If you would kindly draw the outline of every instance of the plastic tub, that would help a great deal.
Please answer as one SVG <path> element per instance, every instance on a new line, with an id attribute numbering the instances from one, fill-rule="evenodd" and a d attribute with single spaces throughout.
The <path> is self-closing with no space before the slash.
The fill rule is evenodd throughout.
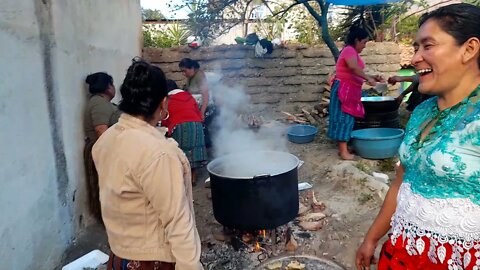
<path id="1" fill-rule="evenodd" d="M 371 159 L 382 159 L 394 157 L 397 153 L 400 145 L 403 139 L 404 133 L 403 129 L 389 128 L 369 128 L 367 129 L 362 129 L 356 130 L 352 132 L 352 143 L 355 150 L 358 155 L 364 158 Z"/>
<path id="2" fill-rule="evenodd" d="M 294 143 L 300 144 L 312 142 L 314 140 L 316 133 L 317 135 L 318 130 L 317 128 L 311 125 L 304 125 L 298 124 L 300 125 L 295 125 L 288 128 L 287 133 L 288 140 Z"/>

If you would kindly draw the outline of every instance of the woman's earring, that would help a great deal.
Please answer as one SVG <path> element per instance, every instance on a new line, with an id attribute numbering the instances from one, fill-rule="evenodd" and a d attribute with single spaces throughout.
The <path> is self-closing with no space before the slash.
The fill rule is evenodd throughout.
<path id="1" fill-rule="evenodd" d="M 161 120 L 163 121 L 167 120 L 169 117 L 169 113 L 167 110 L 167 115 Z"/>

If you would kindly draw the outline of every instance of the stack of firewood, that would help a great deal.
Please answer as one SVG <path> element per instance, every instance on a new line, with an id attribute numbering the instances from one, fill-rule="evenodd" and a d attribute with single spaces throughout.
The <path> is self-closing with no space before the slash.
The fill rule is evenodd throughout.
<path id="1" fill-rule="evenodd" d="M 329 113 L 328 108 L 330 103 L 330 99 L 326 97 L 323 97 L 318 104 L 314 105 L 314 108 L 310 110 L 307 108 L 302 108 L 300 113 L 291 113 L 283 111 L 281 112 L 286 115 L 286 120 L 291 123 L 308 124 L 316 125 L 324 121 L 323 118 L 327 117 Z M 324 96 L 329 96 L 330 88 L 329 86 L 324 86 Z"/>
<path id="2" fill-rule="evenodd" d="M 328 116 L 329 112 L 328 110 L 330 102 L 330 100 L 331 99 L 323 97 L 319 104 L 314 105 L 314 113 L 323 118 Z"/>
<path id="3" fill-rule="evenodd" d="M 314 108 L 313 113 L 321 117 L 322 118 L 327 117 L 329 112 L 328 111 L 329 106 L 330 102 L 330 97 L 329 99 L 330 93 L 330 86 L 325 85 L 324 87 L 323 85 L 323 93 L 324 93 L 322 98 L 318 104 L 314 105 Z"/>

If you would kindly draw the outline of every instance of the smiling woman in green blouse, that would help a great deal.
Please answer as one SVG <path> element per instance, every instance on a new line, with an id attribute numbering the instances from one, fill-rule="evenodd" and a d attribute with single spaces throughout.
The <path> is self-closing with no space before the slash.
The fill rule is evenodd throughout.
<path id="1" fill-rule="evenodd" d="M 480 8 L 467 4 L 452 4 L 428 13 L 420 19 L 420 26 L 414 43 L 415 53 L 411 61 L 419 76 L 419 93 L 436 96 L 420 104 L 414 111 L 406 129 L 404 140 L 399 150 L 401 165 L 386 197 L 384 204 L 357 253 L 356 261 L 357 269 L 370 269 L 370 264 L 374 263 L 373 253 L 380 238 L 390 230 L 390 236 L 383 246 L 378 266 L 378 270 L 419 269 L 439 270 L 444 269 L 453 269 L 476 270 L 480 269 L 480 59 Z"/>

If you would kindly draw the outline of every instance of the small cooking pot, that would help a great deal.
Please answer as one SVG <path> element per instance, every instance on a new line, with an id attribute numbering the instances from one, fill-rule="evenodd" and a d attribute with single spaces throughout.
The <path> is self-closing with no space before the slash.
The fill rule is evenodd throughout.
<path id="1" fill-rule="evenodd" d="M 270 151 L 258 151 L 250 153 L 242 153 L 223 156 L 215 159 L 206 166 L 209 172 L 212 196 L 213 213 L 217 221 L 227 227 L 247 231 L 266 229 L 273 229 L 294 219 L 298 212 L 299 206 L 298 183 L 298 169 L 299 161 L 297 157 L 286 152 Z"/>
<path id="2" fill-rule="evenodd" d="M 396 101 L 394 97 L 388 96 L 374 96 L 372 97 L 363 97 L 362 96 L 361 101 L 364 107 L 366 113 L 381 113 L 390 112 L 398 110 L 400 104 Z"/>

